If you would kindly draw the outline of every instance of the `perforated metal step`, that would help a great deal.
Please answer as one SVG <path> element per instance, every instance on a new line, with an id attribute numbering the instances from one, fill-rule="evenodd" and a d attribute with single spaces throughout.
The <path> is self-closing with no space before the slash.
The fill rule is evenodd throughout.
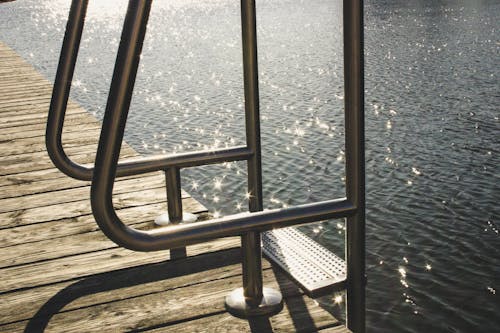
<path id="1" fill-rule="evenodd" d="M 301 232 L 292 228 L 283 228 L 262 233 L 263 252 L 266 257 L 271 261 L 276 264 L 288 274 L 291 279 L 298 283 L 305 293 L 312 297 L 318 297 L 330 292 L 340 290 L 345 288 L 346 275 L 346 266 L 345 261 Z"/>

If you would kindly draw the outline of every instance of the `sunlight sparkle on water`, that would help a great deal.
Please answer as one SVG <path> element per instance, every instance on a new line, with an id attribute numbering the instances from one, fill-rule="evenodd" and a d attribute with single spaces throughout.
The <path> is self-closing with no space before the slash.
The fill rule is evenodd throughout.
<path id="1" fill-rule="evenodd" d="M 214 182 L 214 188 L 218 190 L 221 190 L 222 186 L 222 181 L 219 179 L 215 179 Z"/>

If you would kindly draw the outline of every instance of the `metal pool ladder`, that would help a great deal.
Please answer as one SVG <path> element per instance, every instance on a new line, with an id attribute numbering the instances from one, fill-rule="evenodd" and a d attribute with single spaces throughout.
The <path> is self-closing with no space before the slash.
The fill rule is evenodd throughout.
<path id="1" fill-rule="evenodd" d="M 276 210 L 263 210 L 262 190 L 259 104 L 255 0 L 241 0 L 241 6 L 246 136 L 246 145 L 229 148 L 165 156 L 148 157 L 136 160 L 118 162 L 126 122 L 147 25 L 152 0 L 130 0 L 128 6 L 106 108 L 94 168 L 74 163 L 63 150 L 61 136 L 68 99 L 85 19 L 88 0 L 73 0 L 70 11 L 54 86 L 47 124 L 46 146 L 53 163 L 62 171 L 73 178 L 91 181 L 91 203 L 94 216 L 101 230 L 118 245 L 137 251 L 152 251 L 170 249 L 173 257 L 184 257 L 186 246 L 222 237 L 241 236 L 243 275 L 243 287 L 235 290 L 226 299 L 226 310 L 237 317 L 270 316 L 280 312 L 284 304 L 279 291 L 263 287 L 261 259 L 262 250 L 269 259 L 280 267 L 312 297 L 344 288 L 347 292 L 347 327 L 356 333 L 365 331 L 365 210 L 363 38 L 363 0 L 344 0 L 343 9 L 345 104 L 345 121 L 346 197 Z M 180 182 L 180 168 L 242 160 L 247 160 L 248 174 L 249 212 L 201 222 L 180 224 L 183 219 Z M 147 173 L 164 170 L 166 176 L 168 209 L 170 225 L 147 231 L 136 230 L 124 224 L 117 215 L 112 204 L 112 190 L 116 178 Z M 346 217 L 346 254 L 345 261 L 297 230 L 284 227 Z"/>

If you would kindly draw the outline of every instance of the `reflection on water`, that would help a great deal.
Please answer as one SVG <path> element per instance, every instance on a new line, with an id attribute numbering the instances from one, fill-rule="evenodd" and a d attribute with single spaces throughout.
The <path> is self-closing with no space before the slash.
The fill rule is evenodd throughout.
<path id="1" fill-rule="evenodd" d="M 500 4 L 496 1 L 371 1 L 366 1 L 366 64 L 367 270 L 368 276 L 367 311 L 369 332 L 493 332 L 500 326 L 497 289 L 500 272 L 499 233 L 500 170 L 498 93 Z M 340 1 L 259 0 L 258 4 L 259 78 L 260 83 L 265 207 L 280 208 L 344 195 L 342 13 Z M 186 1 L 154 1 L 125 139 L 143 154 L 175 153 L 244 144 L 243 100 L 239 6 L 234 0 Z M 102 117 L 127 1 L 91 1 L 71 96 L 98 117 Z M 54 77 L 69 1 L 24 1 L 0 5 L 0 39 L 14 48 L 50 79 Z M 183 170 L 183 187 L 213 210 L 216 216 L 245 210 L 251 193 L 246 193 L 246 163 L 237 162 Z M 342 221 L 332 221 L 305 228 L 309 234 L 341 255 L 345 228 Z M 342 293 L 317 300 L 335 311 L 344 301 Z"/>

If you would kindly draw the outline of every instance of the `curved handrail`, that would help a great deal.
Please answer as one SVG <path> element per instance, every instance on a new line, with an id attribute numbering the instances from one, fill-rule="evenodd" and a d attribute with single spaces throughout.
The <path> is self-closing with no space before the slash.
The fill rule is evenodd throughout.
<path id="1" fill-rule="evenodd" d="M 55 166 L 64 173 L 71 177 L 81 180 L 90 180 L 92 177 L 92 169 L 76 163 L 71 160 L 64 151 L 61 138 L 70 90 L 79 48 L 88 4 L 88 0 L 73 0 L 71 6 L 68 19 L 54 84 L 50 106 L 48 115 L 45 140 L 48 154 Z"/>
<path id="2" fill-rule="evenodd" d="M 347 199 L 340 199 L 279 210 L 249 213 L 193 224 L 180 225 L 147 231 L 142 231 L 131 228 L 124 224 L 117 215 L 112 202 L 113 185 L 119 169 L 118 162 L 133 88 L 135 80 L 150 7 L 150 1 L 131 1 L 126 16 L 105 114 L 95 162 L 95 168 L 91 188 L 91 203 L 94 216 L 102 231 L 117 244 L 133 250 L 150 251 L 172 248 L 205 241 L 209 239 L 234 235 L 241 235 L 247 232 L 268 230 L 277 227 L 347 216 L 353 214 L 356 209 Z"/>
<path id="3" fill-rule="evenodd" d="M 62 133 L 69 95 L 83 29 L 88 0 L 73 0 L 71 6 L 56 76 L 48 115 L 46 131 L 46 145 L 49 156 L 56 167 L 68 176 L 81 180 L 91 181 L 94 168 L 85 166 L 72 161 L 65 152 L 62 143 Z M 156 156 L 120 162 L 117 169 L 117 176 L 121 177 L 161 170 L 172 167 L 195 166 L 243 160 L 247 160 L 253 153 L 243 145 L 228 149 L 218 149 L 203 151 L 198 151 L 168 156 Z"/>
<path id="4" fill-rule="evenodd" d="M 192 224 L 185 224 L 173 225 L 150 230 L 138 230 L 125 225 L 117 215 L 112 203 L 112 177 L 103 174 L 102 177 L 97 177 L 91 191 L 91 201 L 93 214 L 100 228 L 108 238 L 119 245 L 132 250 L 141 251 L 153 251 L 177 248 L 195 244 L 222 237 L 237 236 L 254 231 L 261 232 L 274 229 L 324 220 L 354 216 L 358 209 L 345 198 L 295 206 L 290 208 L 270 210 L 250 213 L 242 213 Z"/>

